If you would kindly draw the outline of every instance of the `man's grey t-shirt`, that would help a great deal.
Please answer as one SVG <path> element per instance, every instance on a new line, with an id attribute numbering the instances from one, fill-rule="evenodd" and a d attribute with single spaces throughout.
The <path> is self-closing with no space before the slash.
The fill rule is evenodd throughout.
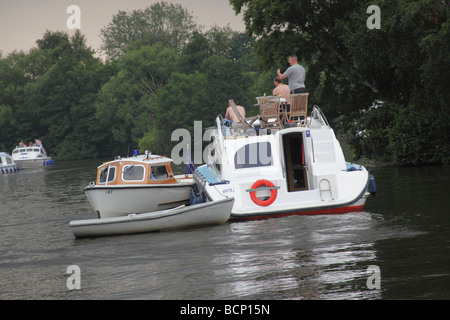
<path id="1" fill-rule="evenodd" d="M 295 64 L 291 66 L 283 73 L 288 77 L 288 83 L 291 91 L 299 88 L 305 87 L 304 81 L 305 77 L 305 73 L 306 73 L 304 68 L 298 64 Z"/>

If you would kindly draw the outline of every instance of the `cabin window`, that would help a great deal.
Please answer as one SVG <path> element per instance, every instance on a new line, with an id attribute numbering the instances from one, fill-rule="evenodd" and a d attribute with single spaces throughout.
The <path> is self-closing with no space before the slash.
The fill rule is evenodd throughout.
<path id="1" fill-rule="evenodd" d="M 35 152 L 39 152 L 39 148 L 34 148 L 33 151 Z"/>
<path id="2" fill-rule="evenodd" d="M 244 146 L 239 149 L 236 153 L 234 158 L 235 168 L 236 169 L 250 168 L 266 166 L 271 166 L 273 163 L 272 157 L 271 146 L 269 142 L 260 142 L 258 143 L 252 143 Z"/>
<path id="3" fill-rule="evenodd" d="M 169 175 L 167 169 L 165 165 L 153 165 L 152 167 L 151 165 L 150 175 L 150 179 L 153 180 L 161 180 L 168 179 L 169 177 Z"/>
<path id="4" fill-rule="evenodd" d="M 116 172 L 116 167 L 112 166 L 108 166 L 101 170 L 99 177 L 99 184 L 105 184 L 106 180 L 107 182 L 108 183 L 112 182 L 115 180 Z"/>
<path id="5" fill-rule="evenodd" d="M 122 178 L 125 181 L 140 181 L 144 180 L 144 174 L 145 170 L 143 166 L 139 165 L 132 164 L 123 167 Z"/>

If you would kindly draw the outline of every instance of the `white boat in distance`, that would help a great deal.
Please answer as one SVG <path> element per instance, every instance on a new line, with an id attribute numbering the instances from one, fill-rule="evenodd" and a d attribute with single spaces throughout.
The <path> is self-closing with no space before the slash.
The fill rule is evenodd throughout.
<path id="1" fill-rule="evenodd" d="M 0 173 L 3 174 L 19 172 L 19 167 L 15 163 L 12 158 L 8 153 L 4 152 L 0 152 Z"/>
<path id="2" fill-rule="evenodd" d="M 216 120 L 216 125 L 211 134 L 209 156 L 206 164 L 197 168 L 194 174 L 196 198 L 213 201 L 229 196 L 235 198 L 230 220 L 249 220 L 293 215 L 334 214 L 362 211 L 367 197 L 376 192 L 375 180 L 364 167 L 346 162 L 340 145 L 321 110 L 315 106 L 310 117 L 307 117 L 307 94 L 291 95 L 291 105 L 284 104 L 279 97 L 259 97 L 260 112 L 258 117 L 243 119 L 231 99 L 230 103 L 240 119 L 242 128 L 235 129 L 219 116 Z"/>
<path id="3" fill-rule="evenodd" d="M 163 156 L 147 154 L 123 158 L 119 157 L 111 161 L 104 163 L 97 168 L 97 177 L 95 182 L 91 182 L 85 189 L 85 195 L 99 218 L 107 218 L 123 216 L 130 214 L 138 214 L 167 209 L 190 203 L 190 191 L 194 183 L 192 174 L 174 175 L 171 167 L 172 159 Z"/>
<path id="4" fill-rule="evenodd" d="M 16 146 L 12 153 L 12 157 L 14 161 L 19 167 L 20 169 L 33 168 L 42 168 L 50 166 L 54 164 L 53 159 L 49 156 L 47 154 L 42 144 L 40 142 L 39 144 L 35 144 L 31 146 Z"/>
<path id="5" fill-rule="evenodd" d="M 183 206 L 163 211 L 159 211 L 140 214 L 130 214 L 125 216 L 109 218 L 70 221 L 70 226 L 75 238 L 95 237 L 142 233 L 176 229 L 208 225 L 216 225 L 224 223 L 229 219 L 232 206 L 234 202 L 234 198 L 227 198 L 220 200 L 187 206 Z"/>

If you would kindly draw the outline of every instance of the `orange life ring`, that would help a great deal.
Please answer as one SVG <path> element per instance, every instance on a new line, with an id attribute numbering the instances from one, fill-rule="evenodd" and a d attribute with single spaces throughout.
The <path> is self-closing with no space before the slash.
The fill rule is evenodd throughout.
<path id="1" fill-rule="evenodd" d="M 250 187 L 254 190 L 250 192 L 250 196 L 253 202 L 258 205 L 261 206 L 268 206 L 270 205 L 276 200 L 277 196 L 277 189 L 272 187 L 276 187 L 275 186 L 271 181 L 264 179 L 260 179 L 262 180 L 258 180 Z M 265 186 L 274 189 L 271 189 L 271 195 L 268 199 L 264 200 L 262 200 L 256 197 L 256 191 L 253 189 L 256 189 L 261 186 Z"/>

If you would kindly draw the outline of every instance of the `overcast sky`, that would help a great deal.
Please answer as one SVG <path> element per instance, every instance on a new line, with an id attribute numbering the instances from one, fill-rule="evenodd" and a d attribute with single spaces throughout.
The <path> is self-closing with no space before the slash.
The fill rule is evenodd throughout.
<path id="1" fill-rule="evenodd" d="M 5 55 L 16 49 L 27 51 L 36 46 L 36 40 L 41 39 L 46 30 L 55 31 L 64 31 L 72 35 L 73 31 L 67 28 L 66 21 L 72 15 L 67 13 L 67 8 L 71 5 L 78 5 L 81 10 L 81 31 L 86 37 L 88 46 L 96 50 L 100 47 L 101 41 L 99 37 L 101 29 L 111 22 L 113 15 L 117 14 L 119 10 L 130 11 L 136 9 L 143 9 L 150 6 L 154 3 L 161 2 L 157 0 L 0 0 L 0 51 Z M 238 31 L 245 31 L 242 15 L 236 16 L 228 0 L 169 0 L 165 2 L 181 4 L 192 14 L 197 23 L 204 26 L 206 32 L 212 25 L 225 26 L 229 23 L 232 29 Z"/>

